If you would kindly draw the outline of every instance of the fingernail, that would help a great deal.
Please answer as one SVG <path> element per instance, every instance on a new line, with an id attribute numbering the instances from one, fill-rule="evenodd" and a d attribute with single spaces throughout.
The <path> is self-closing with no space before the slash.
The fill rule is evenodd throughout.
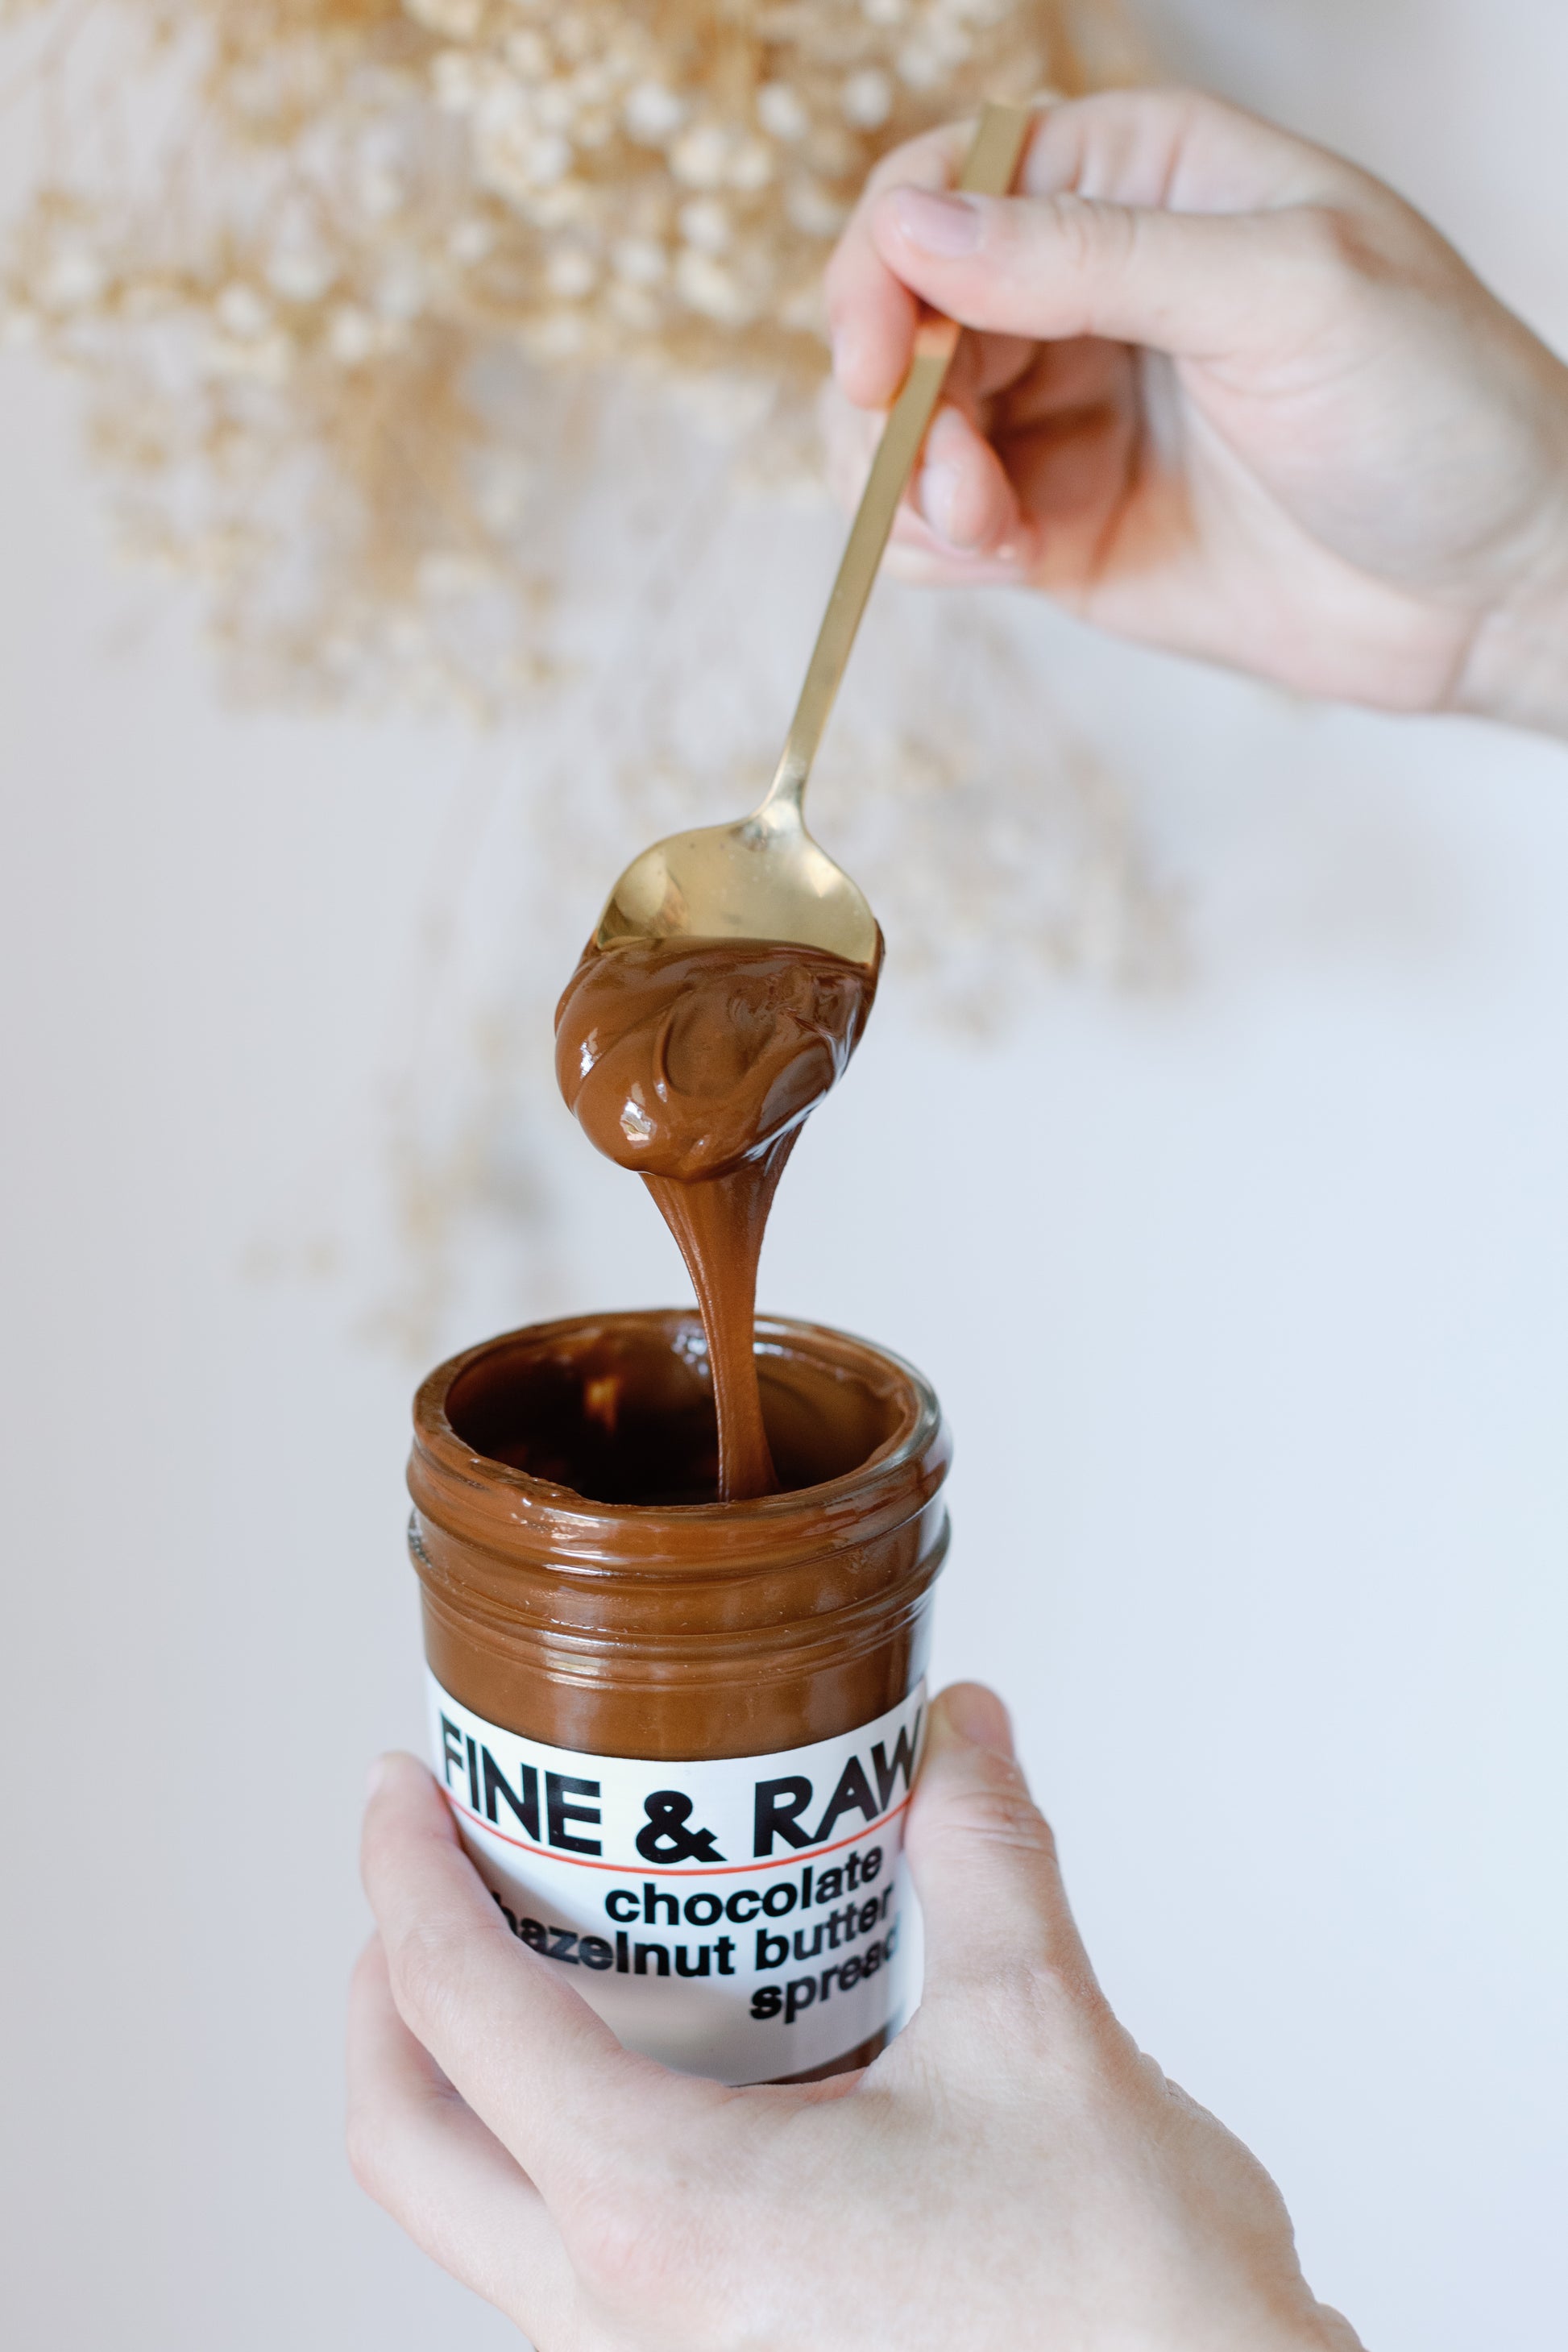
<path id="1" fill-rule="evenodd" d="M 862 322 L 851 314 L 834 324 L 830 336 L 832 378 L 854 404 L 860 405 L 865 396 L 867 373 L 862 347 L 865 340 Z"/>
<path id="2" fill-rule="evenodd" d="M 980 243 L 984 223 L 980 208 L 967 196 L 904 187 L 894 192 L 893 207 L 900 230 L 910 243 L 936 257 L 954 257 L 973 252 Z"/>
<path id="3" fill-rule="evenodd" d="M 961 534 L 954 526 L 953 516 L 959 478 L 956 467 L 939 464 L 923 467 L 920 478 L 920 509 L 926 522 L 945 542 L 959 551 L 967 551 L 977 542 L 972 538 Z"/>
<path id="4" fill-rule="evenodd" d="M 375 1796 L 384 1783 L 386 1777 L 389 1759 L 384 1756 L 376 1759 L 371 1765 L 367 1773 L 365 1791 L 367 1800 Z"/>
<path id="5" fill-rule="evenodd" d="M 1010 1720 L 1006 1708 L 997 1696 L 980 1685 L 960 1684 L 942 1693 L 941 1703 L 948 1726 L 962 1738 L 1011 1759 L 1015 1753 Z"/>

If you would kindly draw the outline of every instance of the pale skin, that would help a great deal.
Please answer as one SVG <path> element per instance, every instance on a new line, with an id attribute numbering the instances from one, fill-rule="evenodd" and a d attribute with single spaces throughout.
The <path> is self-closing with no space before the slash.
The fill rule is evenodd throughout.
<path id="1" fill-rule="evenodd" d="M 1279 2195 L 1257 2160 L 1140 2052 L 1100 1994 L 1067 1906 L 1050 1832 L 1025 1788 L 1000 1701 L 963 1685 L 936 1702 L 907 1834 L 928 1935 L 925 1993 L 914 2020 L 870 2068 L 819 2085 L 734 2091 L 674 2074 L 622 2049 L 564 1978 L 512 1937 L 463 1853 L 437 1784 L 410 1757 L 383 1759 L 366 1812 L 363 1871 L 377 1928 L 354 1976 L 350 2014 L 349 2139 L 356 2175 L 428 2253 L 556 2352 L 1356 2352 L 1352 2330 L 1309 2291 Z M 1185 92 L 1104 95 L 1043 111 L 1009 199 L 946 194 L 969 132 L 960 124 L 904 148 L 880 165 L 829 269 L 835 467 L 850 495 L 908 360 L 920 300 L 973 327 L 897 530 L 892 562 L 920 579 L 1033 587 L 1095 625 L 1320 695 L 1399 711 L 1463 712 L 1568 735 L 1568 369 L 1489 293 L 1430 226 L 1374 179 L 1259 121 Z"/>
<path id="2" fill-rule="evenodd" d="M 411 1757 L 383 1759 L 366 1812 L 362 1867 L 378 1929 L 355 1971 L 349 2020 L 349 2147 L 357 2178 L 429 2254 L 510 2315 L 543 2352 L 1356 2352 L 1357 2338 L 1305 2285 L 1282 2200 L 1257 2159 L 1139 2051 L 1101 1995 L 1068 1906 L 1049 1828 L 1029 1798 L 1000 1700 L 970 1684 L 938 1700 L 908 1825 L 909 1859 L 925 1916 L 928 1973 L 913 2021 L 868 2069 L 814 2085 L 730 2091 L 627 2053 L 552 1965 L 517 1943 L 463 1853 L 437 1784 Z"/>
<path id="3" fill-rule="evenodd" d="M 1476 277 L 1431 226 L 1375 178 L 1262 121 L 1192 92 L 1114 92 L 1047 110 L 1033 132 L 1012 198 L 985 200 L 946 194 L 969 132 L 957 125 L 904 147 L 879 164 L 830 265 L 826 292 L 836 354 L 829 440 L 842 489 L 852 492 L 908 360 L 919 299 L 971 326 L 895 539 L 892 566 L 919 580 L 1031 586 L 1106 631 L 1247 671 L 1302 693 L 1406 712 L 1463 711 L 1568 736 L 1568 370 Z"/>

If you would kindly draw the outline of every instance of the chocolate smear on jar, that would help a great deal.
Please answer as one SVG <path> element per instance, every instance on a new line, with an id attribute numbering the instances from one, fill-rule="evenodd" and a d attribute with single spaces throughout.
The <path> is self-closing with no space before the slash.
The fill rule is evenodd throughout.
<path id="1" fill-rule="evenodd" d="M 556 1009 L 556 1070 L 563 1095 L 592 1141 L 612 1160 L 642 1175 L 675 1237 L 693 1281 L 706 1332 L 718 1422 L 720 1500 L 732 1501 L 775 1492 L 778 1485 L 764 1428 L 752 1346 L 757 1269 L 768 1213 L 781 1173 L 805 1120 L 842 1074 L 863 1032 L 875 994 L 881 954 L 870 967 L 795 942 L 688 938 L 631 941 L 586 950 Z"/>

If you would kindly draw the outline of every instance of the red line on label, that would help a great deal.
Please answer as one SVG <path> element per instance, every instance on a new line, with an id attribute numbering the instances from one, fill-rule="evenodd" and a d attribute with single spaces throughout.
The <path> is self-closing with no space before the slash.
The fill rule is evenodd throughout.
<path id="1" fill-rule="evenodd" d="M 860 1832 L 825 1846 L 792 1851 L 791 1854 L 742 1864 L 684 1869 L 637 1862 L 623 1864 L 570 1854 L 501 1832 L 498 1826 L 457 1800 L 448 1789 L 441 1791 L 451 1809 L 474 1822 L 485 1835 L 555 1863 L 627 1875 L 690 1877 L 744 1874 L 762 1870 L 780 1870 L 798 1866 L 859 1842 L 897 1819 L 909 1807 L 910 1796 Z"/>

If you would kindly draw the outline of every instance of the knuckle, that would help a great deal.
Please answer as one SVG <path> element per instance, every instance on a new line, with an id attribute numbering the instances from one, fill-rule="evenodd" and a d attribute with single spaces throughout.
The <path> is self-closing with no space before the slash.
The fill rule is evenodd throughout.
<path id="1" fill-rule="evenodd" d="M 842 316 L 855 307 L 858 285 L 862 281 L 867 262 L 868 233 L 863 211 L 858 208 L 843 228 L 825 270 L 823 283 L 825 307 L 830 326 L 837 326 Z"/>
<path id="2" fill-rule="evenodd" d="M 687 2312 L 693 2284 L 707 2274 L 697 2242 L 703 2200 L 682 2192 L 674 2181 L 644 2184 L 628 2194 L 622 2180 L 588 2191 L 574 2214 L 574 2254 L 581 2272 L 591 2280 L 596 2294 L 613 2310 L 658 2310 L 668 2319 Z"/>
<path id="3" fill-rule="evenodd" d="M 1070 2083 L 1101 2079 L 1107 2026 L 1103 1999 L 1096 1985 L 1067 1963 L 1023 1949 L 1009 1952 L 993 1946 L 980 1961 L 952 1974 L 922 1995 L 941 2042 L 963 2053 L 965 2076 L 990 2074 L 1034 2092 L 1042 2077 L 1048 2077 L 1062 2093 Z"/>
<path id="4" fill-rule="evenodd" d="M 957 122 L 942 125 L 901 142 L 879 159 L 865 181 L 861 205 L 888 190 L 901 185 L 942 186 L 950 180 L 970 127 Z"/>
<path id="5" fill-rule="evenodd" d="M 1287 217 L 1287 232 L 1297 268 L 1331 295 L 1342 299 L 1346 293 L 1366 284 L 1385 282 L 1401 272 L 1405 259 L 1393 247 L 1384 225 L 1357 208 L 1332 203 L 1314 203 L 1295 207 Z"/>
<path id="6" fill-rule="evenodd" d="M 439 2024 L 460 1997 L 464 1969 L 462 1940 L 441 1916 L 426 1915 L 408 1922 L 386 1945 L 387 1964 L 395 2001 L 401 2015 L 417 2035 Z"/>
<path id="7" fill-rule="evenodd" d="M 378 2203 L 387 2204 L 387 2158 L 384 2133 L 378 2128 L 374 2114 L 364 2101 L 357 2099 L 351 2102 L 345 2122 L 345 2150 L 352 2177 L 362 2190 Z"/>
<path id="8" fill-rule="evenodd" d="M 1353 262 L 1353 242 L 1349 217 L 1336 205 L 1318 202 L 1294 207 L 1286 218 L 1286 232 L 1290 237 L 1296 257 L 1302 265 L 1332 275 L 1342 271 Z"/>
<path id="9" fill-rule="evenodd" d="M 1087 289 L 1101 289 L 1112 284 L 1132 265 L 1138 247 L 1140 215 L 1134 209 L 1066 191 L 1043 201 L 1054 266 L 1070 281 L 1079 281 Z M 1000 215 L 1002 225 L 1020 247 L 1033 243 L 1021 207 L 1006 206 Z"/>
<path id="10" fill-rule="evenodd" d="M 1116 2031 L 1115 2021 L 1099 1984 L 1080 1958 L 1054 1951 L 1036 1956 L 1017 1969 L 1013 1988 L 1015 2014 L 1026 2021 L 1026 2031 L 1033 2043 L 1058 2062 L 1073 2056 L 1100 2063 L 1106 2032 Z"/>
<path id="11" fill-rule="evenodd" d="M 987 1757 L 973 1769 L 963 1783 L 948 1796 L 936 1822 L 927 1827 L 952 1839 L 1010 1849 L 1054 1864 L 1057 1856 L 1054 1833 L 1029 1794 L 1019 1768 L 1002 1757 Z"/>
<path id="12" fill-rule="evenodd" d="M 1142 120 L 1183 140 L 1194 140 L 1202 135 L 1217 136 L 1232 131 L 1244 119 L 1234 106 L 1200 87 L 1184 82 L 1160 90 L 1140 92 Z"/>
<path id="13" fill-rule="evenodd" d="M 710 2113 L 697 2130 L 673 2124 L 657 2151 L 650 2147 L 629 2174 L 625 2159 L 598 2167 L 573 2190 L 571 2218 L 563 2221 L 574 2265 L 594 2300 L 605 2311 L 644 2321 L 650 2310 L 660 2314 L 666 2337 L 687 2352 L 730 2352 L 738 2341 L 737 2313 L 746 2309 L 755 2288 L 758 2260 L 769 2231 L 773 2203 L 766 2183 L 779 2179 L 766 2143 L 751 2129 L 744 2111 L 737 2107 L 717 2125 Z"/>

